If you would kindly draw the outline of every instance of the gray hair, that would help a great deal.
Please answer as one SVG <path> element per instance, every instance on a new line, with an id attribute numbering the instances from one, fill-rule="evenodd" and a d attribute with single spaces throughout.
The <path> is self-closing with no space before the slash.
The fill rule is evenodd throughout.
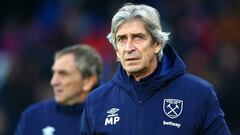
<path id="1" fill-rule="evenodd" d="M 63 56 L 64 55 L 69 54 L 73 54 L 75 58 L 76 67 L 77 67 L 83 77 L 88 77 L 93 75 L 97 75 L 99 80 L 102 68 L 102 61 L 100 56 L 95 49 L 89 46 L 89 45 L 83 44 L 79 44 L 68 47 L 64 48 L 61 50 L 55 53 L 54 61 L 55 60 L 56 60 Z"/>
<path id="2" fill-rule="evenodd" d="M 160 16 L 157 10 L 157 9 L 154 8 L 146 5 L 140 4 L 142 5 L 136 5 L 129 3 L 125 5 L 114 15 L 113 19 L 112 17 L 111 31 L 107 37 L 109 41 L 113 46 L 115 50 L 117 50 L 116 35 L 116 33 L 119 27 L 124 23 L 133 19 L 138 19 L 144 22 L 146 28 L 151 35 L 154 42 L 158 42 L 162 44 L 163 46 L 161 50 L 158 55 L 158 59 L 161 60 L 163 53 L 163 49 L 165 45 L 169 38 L 169 32 L 163 32 L 162 29 L 160 22 Z"/>

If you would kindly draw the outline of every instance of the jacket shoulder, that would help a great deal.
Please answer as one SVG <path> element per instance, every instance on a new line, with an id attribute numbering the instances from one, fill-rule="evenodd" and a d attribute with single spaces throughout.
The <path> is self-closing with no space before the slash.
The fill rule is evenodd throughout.
<path id="1" fill-rule="evenodd" d="M 191 83 L 192 83 L 198 86 L 207 87 L 212 87 L 213 85 L 206 80 L 198 76 L 191 74 L 187 73 L 183 75 L 182 78 L 185 79 Z"/>
<path id="2" fill-rule="evenodd" d="M 44 109 L 49 108 L 54 105 L 54 100 L 52 99 L 48 99 L 50 100 L 43 100 L 45 101 L 38 102 L 34 104 L 33 104 L 30 106 L 25 110 L 24 110 L 23 114 L 25 115 L 29 115 L 35 113 L 41 113 Z"/>
<path id="3" fill-rule="evenodd" d="M 98 100 L 100 100 L 107 95 L 113 90 L 112 87 L 114 87 L 115 84 L 114 81 L 111 80 L 101 85 L 90 93 L 88 96 L 88 97 L 87 101 L 91 104 L 92 103 L 98 102 Z"/>
<path id="4" fill-rule="evenodd" d="M 184 88 L 184 90 L 188 90 L 187 92 L 191 93 L 195 93 L 203 95 L 205 95 L 205 96 L 209 94 L 210 93 L 215 93 L 215 91 L 213 85 L 206 80 L 201 78 L 201 77 L 196 76 L 188 73 L 187 73 L 183 74 L 183 75 L 179 77 L 174 81 L 177 86 L 181 88 Z"/>

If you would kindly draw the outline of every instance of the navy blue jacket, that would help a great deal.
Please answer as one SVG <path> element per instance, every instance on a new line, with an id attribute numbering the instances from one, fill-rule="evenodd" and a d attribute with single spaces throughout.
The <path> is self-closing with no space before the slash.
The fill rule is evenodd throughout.
<path id="1" fill-rule="evenodd" d="M 162 61 L 158 65 L 155 71 L 147 77 L 137 82 L 131 77 L 128 76 L 120 64 L 112 80 L 104 84 L 92 92 L 87 99 L 82 116 L 81 125 L 81 135 L 229 135 L 230 133 L 224 119 L 224 114 L 220 107 L 214 90 L 212 85 L 200 78 L 192 75 L 185 72 L 185 65 L 174 50 L 168 44 L 164 49 L 164 55 Z"/>
<path id="2" fill-rule="evenodd" d="M 71 106 L 64 106 L 57 104 L 54 99 L 50 100 L 49 100 L 38 103 L 30 107 L 25 111 L 23 112 L 22 117 L 18 125 L 15 135 L 79 135 L 80 133 L 79 125 L 82 111 L 83 109 L 83 104 L 78 104 Z"/>

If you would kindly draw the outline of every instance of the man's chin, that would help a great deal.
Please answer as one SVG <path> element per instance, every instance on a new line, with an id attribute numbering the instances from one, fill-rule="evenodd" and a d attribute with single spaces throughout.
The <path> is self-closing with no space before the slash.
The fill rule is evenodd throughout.
<path id="1" fill-rule="evenodd" d="M 55 101 L 60 104 L 64 104 L 64 100 L 62 98 L 56 97 L 55 96 Z"/>
<path id="2" fill-rule="evenodd" d="M 126 72 L 131 73 L 129 74 L 134 74 L 139 72 L 140 70 L 138 66 L 129 66 L 125 68 Z"/>

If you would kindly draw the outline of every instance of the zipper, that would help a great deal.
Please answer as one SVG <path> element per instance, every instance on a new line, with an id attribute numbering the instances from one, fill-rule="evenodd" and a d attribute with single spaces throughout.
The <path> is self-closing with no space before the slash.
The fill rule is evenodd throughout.
<path id="1" fill-rule="evenodd" d="M 140 99 L 139 102 L 138 111 L 139 109 L 138 113 L 139 111 L 138 116 L 138 135 L 143 135 L 143 131 L 144 127 L 143 128 L 144 120 L 143 114 L 144 116 L 144 114 L 142 102 Z"/>
<path id="2" fill-rule="evenodd" d="M 139 84 L 140 83 L 136 83 L 137 87 L 138 102 L 138 121 L 137 126 L 138 124 L 137 128 L 138 126 L 138 135 L 143 135 L 143 131 L 144 127 L 143 128 L 144 120 L 143 113 L 144 115 L 143 106 L 143 101 L 141 88 Z"/>

